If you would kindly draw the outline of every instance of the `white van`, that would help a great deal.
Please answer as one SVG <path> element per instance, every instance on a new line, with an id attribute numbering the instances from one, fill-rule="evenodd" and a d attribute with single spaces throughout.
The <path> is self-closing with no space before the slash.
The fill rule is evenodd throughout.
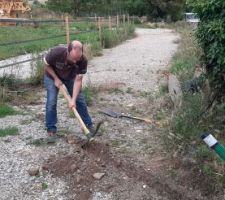
<path id="1" fill-rule="evenodd" d="M 197 15 L 196 13 L 185 13 L 185 21 L 189 23 L 199 23 L 200 21 L 200 20 Z"/>

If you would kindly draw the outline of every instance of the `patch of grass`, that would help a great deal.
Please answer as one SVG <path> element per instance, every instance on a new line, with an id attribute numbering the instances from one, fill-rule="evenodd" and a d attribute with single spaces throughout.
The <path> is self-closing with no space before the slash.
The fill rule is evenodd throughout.
<path id="1" fill-rule="evenodd" d="M 110 142 L 113 147 L 119 147 L 121 145 L 121 141 L 119 140 L 113 139 L 115 140 L 111 140 Z"/>
<path id="2" fill-rule="evenodd" d="M 48 189 L 48 184 L 46 183 L 42 183 L 42 190 L 44 190 Z"/>
<path id="3" fill-rule="evenodd" d="M 184 95 L 182 108 L 176 115 L 173 120 L 172 125 L 172 130 L 177 134 L 182 135 L 185 139 L 190 140 L 196 139 L 200 137 L 200 135 L 204 130 L 205 129 L 204 124 L 199 123 L 198 121 L 198 117 L 201 114 L 204 107 L 202 103 L 202 98 L 201 94 L 196 94 L 194 95 L 190 94 Z"/>
<path id="4" fill-rule="evenodd" d="M 44 69 L 43 65 L 43 61 L 38 59 L 33 65 L 32 68 L 32 72 L 31 76 L 28 81 L 30 83 L 28 84 L 35 85 L 41 85 L 43 83 Z"/>
<path id="5" fill-rule="evenodd" d="M 96 41 L 97 42 L 92 42 L 91 45 L 91 52 L 93 56 L 102 56 L 102 48 L 100 42 Z"/>
<path id="6" fill-rule="evenodd" d="M 18 135 L 18 131 L 19 132 L 17 128 L 15 127 L 9 127 L 11 128 L 0 129 L 0 137 L 13 136 Z"/>
<path id="7" fill-rule="evenodd" d="M 13 115 L 17 114 L 17 111 L 15 110 L 10 106 L 4 103 L 0 103 L 0 118 L 7 117 L 5 116 Z"/>
<path id="8" fill-rule="evenodd" d="M 19 86 L 22 82 L 22 80 L 15 77 L 15 75 L 11 74 L 4 74 L 0 76 L 0 87 L 5 87 L 9 89 L 13 89 L 14 90 L 19 88 Z"/>
<path id="9" fill-rule="evenodd" d="M 152 94 L 150 92 L 144 91 L 139 90 L 137 94 L 137 96 L 140 96 L 145 98 L 150 96 Z"/>
<path id="10" fill-rule="evenodd" d="M 159 89 L 159 93 L 160 95 L 164 95 L 168 93 L 169 92 L 168 89 L 168 85 L 160 85 Z"/>
<path id="11" fill-rule="evenodd" d="M 119 94 L 123 94 L 124 93 L 123 90 L 122 90 L 118 88 L 110 88 L 109 93 L 111 94 L 112 93 Z"/>
<path id="12" fill-rule="evenodd" d="M 88 86 L 84 88 L 83 87 L 82 91 L 84 95 L 84 97 L 88 106 L 92 106 L 95 98 L 97 97 L 97 92 L 98 94 L 97 88 L 90 86 Z"/>
<path id="13" fill-rule="evenodd" d="M 160 111 L 156 114 L 156 120 L 162 120 L 166 118 L 166 113 L 162 110 Z"/>

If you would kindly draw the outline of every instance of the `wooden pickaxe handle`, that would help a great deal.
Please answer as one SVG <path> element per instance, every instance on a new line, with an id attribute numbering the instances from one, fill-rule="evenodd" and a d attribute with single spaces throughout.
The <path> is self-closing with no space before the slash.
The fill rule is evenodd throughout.
<path id="1" fill-rule="evenodd" d="M 121 115 L 121 117 L 129 118 L 130 119 L 134 119 L 138 120 L 143 121 L 146 123 L 152 123 L 152 120 L 145 118 L 136 117 L 124 115 Z"/>
<path id="2" fill-rule="evenodd" d="M 84 123 L 82 119 L 77 111 L 75 107 L 73 107 L 72 110 L 75 116 L 79 122 L 79 123 L 81 127 L 84 132 L 85 136 L 86 135 L 90 134 L 90 132 Z M 60 92 L 61 92 L 68 102 L 68 104 L 71 100 L 71 96 L 69 94 L 67 89 L 64 84 L 60 85 L 59 88 Z"/>

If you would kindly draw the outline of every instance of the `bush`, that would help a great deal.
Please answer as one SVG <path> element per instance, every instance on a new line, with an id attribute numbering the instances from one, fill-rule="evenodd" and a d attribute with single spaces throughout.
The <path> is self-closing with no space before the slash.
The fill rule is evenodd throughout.
<path id="1" fill-rule="evenodd" d="M 206 64 L 207 71 L 210 82 L 212 87 L 216 90 L 221 92 L 221 96 L 225 94 L 225 90 L 223 89 L 225 85 L 225 75 L 224 77 L 225 71 L 225 46 L 224 48 L 225 40 L 225 11 L 224 13 L 225 7 L 225 0 L 210 0 L 206 1 L 200 0 L 196 1 L 192 0 L 190 2 L 194 10 L 198 15 L 201 21 L 198 27 L 196 34 L 199 43 L 203 51 L 202 61 Z"/>

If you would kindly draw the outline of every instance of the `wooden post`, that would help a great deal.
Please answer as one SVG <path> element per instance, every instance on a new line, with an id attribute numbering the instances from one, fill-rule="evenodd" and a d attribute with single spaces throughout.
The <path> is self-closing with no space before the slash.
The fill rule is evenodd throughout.
<path id="1" fill-rule="evenodd" d="M 128 25 L 130 22 L 130 17 L 128 13 L 127 17 Z"/>
<path id="2" fill-rule="evenodd" d="M 98 29 L 98 18 L 96 14 L 95 15 L 95 19 L 96 29 Z"/>
<path id="3" fill-rule="evenodd" d="M 109 16 L 109 28 L 110 32 L 112 29 L 112 25 L 111 16 Z"/>
<path id="4" fill-rule="evenodd" d="M 123 17 L 123 23 L 125 23 L 126 16 L 124 14 Z"/>
<path id="5" fill-rule="evenodd" d="M 99 39 L 102 46 L 102 39 L 101 26 L 101 17 L 98 17 L 98 23 L 99 35 Z"/>
<path id="6" fill-rule="evenodd" d="M 104 26 L 105 22 L 105 18 L 104 17 L 100 17 L 101 21 L 100 19 L 101 27 Z"/>
<path id="7" fill-rule="evenodd" d="M 65 18 L 66 30 L 66 36 L 67 46 L 70 42 L 70 38 L 69 27 L 69 19 L 68 14 Z"/>
<path id="8" fill-rule="evenodd" d="M 119 15 L 117 15 L 117 28 L 119 28 Z"/>

